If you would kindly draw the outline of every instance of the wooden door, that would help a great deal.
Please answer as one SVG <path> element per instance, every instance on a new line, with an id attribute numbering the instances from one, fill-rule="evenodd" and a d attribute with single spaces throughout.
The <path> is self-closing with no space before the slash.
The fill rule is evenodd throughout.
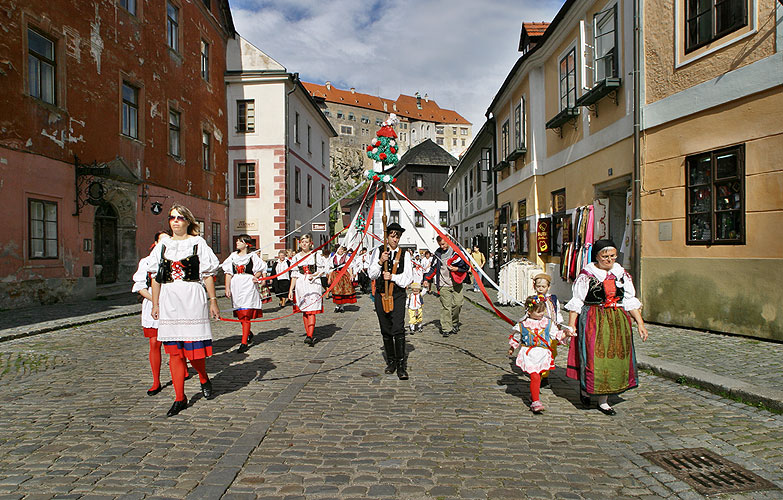
<path id="1" fill-rule="evenodd" d="M 101 272 L 96 274 L 96 284 L 107 284 L 117 282 L 118 255 L 117 234 L 117 212 L 109 205 L 102 205 L 96 210 L 94 226 L 95 252 L 95 265 L 100 266 Z"/>

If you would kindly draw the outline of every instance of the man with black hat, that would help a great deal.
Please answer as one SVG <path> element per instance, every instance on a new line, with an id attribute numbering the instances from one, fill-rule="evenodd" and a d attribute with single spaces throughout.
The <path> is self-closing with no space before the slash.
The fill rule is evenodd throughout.
<path id="1" fill-rule="evenodd" d="M 400 237 L 405 230 L 396 222 L 387 226 L 387 246 L 376 249 L 371 258 L 368 273 L 370 279 L 375 280 L 376 288 L 375 307 L 383 340 L 387 364 L 385 373 L 390 374 L 396 371 L 400 380 L 408 380 L 405 352 L 405 330 L 404 326 L 407 294 L 406 289 L 413 281 L 411 257 L 409 252 L 399 248 Z M 393 309 L 387 313 L 384 309 L 383 301 L 380 295 L 385 293 L 386 287 L 386 282 L 390 282 L 391 294 L 393 301 Z"/>

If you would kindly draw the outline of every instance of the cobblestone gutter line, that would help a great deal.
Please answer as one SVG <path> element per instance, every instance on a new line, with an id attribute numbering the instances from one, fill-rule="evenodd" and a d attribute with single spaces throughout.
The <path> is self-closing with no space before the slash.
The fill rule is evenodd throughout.
<path id="1" fill-rule="evenodd" d="M 8 341 L 32 336 L 62 329 L 76 327 L 109 320 L 122 317 L 140 314 L 141 308 L 141 304 L 120 307 L 112 311 L 97 313 L 74 317 L 41 322 L 30 325 L 11 328 L 0 330 L 0 342 Z"/>
<path id="2" fill-rule="evenodd" d="M 653 374 L 683 383 L 687 383 L 707 391 L 722 395 L 726 395 L 750 404 L 761 404 L 772 410 L 779 412 L 783 411 L 783 391 L 741 381 L 706 370 L 644 355 L 637 352 L 637 368 L 651 371 Z M 483 297 L 472 297 L 465 293 L 465 299 L 488 312 L 494 316 L 494 312 L 483 302 Z"/>
<path id="3" fill-rule="evenodd" d="M 302 371 L 261 413 L 258 418 L 247 426 L 248 430 L 241 436 L 235 442 L 218 461 L 212 470 L 186 498 L 190 500 L 200 500 L 206 498 L 220 498 L 226 493 L 242 470 L 253 451 L 261 444 L 270 428 L 288 406 L 305 386 L 319 371 L 322 365 L 318 364 L 307 364 Z M 336 342 L 339 334 L 332 337 L 317 353 L 313 353 L 312 359 L 325 359 L 339 342 Z M 354 315 L 354 319 L 345 325 L 340 332 L 349 332 L 356 320 Z"/>

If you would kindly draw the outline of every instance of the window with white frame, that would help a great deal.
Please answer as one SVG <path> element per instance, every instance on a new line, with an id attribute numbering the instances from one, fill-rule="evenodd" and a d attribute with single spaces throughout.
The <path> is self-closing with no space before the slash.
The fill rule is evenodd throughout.
<path id="1" fill-rule="evenodd" d="M 399 224 L 400 218 L 400 213 L 399 211 L 391 210 L 390 213 L 389 222 L 391 223 L 395 223 Z"/>
<path id="2" fill-rule="evenodd" d="M 341 125 L 340 129 L 340 133 L 343 135 L 353 135 L 353 130 L 352 126 Z"/>
<path id="3" fill-rule="evenodd" d="M 34 30 L 28 28 L 28 90 L 30 95 L 43 101 L 50 104 L 56 104 L 55 81 L 56 76 L 55 45 L 53 41 Z"/>
<path id="4" fill-rule="evenodd" d="M 414 218 L 414 225 L 417 227 L 424 227 L 424 216 L 422 212 L 420 211 L 415 211 Z"/>
<path id="5" fill-rule="evenodd" d="M 460 130 L 460 134 L 463 135 L 468 135 L 468 128 L 466 127 L 462 127 Z"/>
<path id="6" fill-rule="evenodd" d="M 609 8 L 594 15 L 593 23 L 594 41 L 594 83 L 598 83 L 608 78 L 613 78 L 618 76 L 617 37 L 617 5 L 615 4 Z"/>
<path id="7" fill-rule="evenodd" d="M 559 85 L 560 107 L 561 110 L 575 107 L 576 97 L 576 87 L 575 48 L 573 48 L 560 60 L 559 71 Z"/>
<path id="8" fill-rule="evenodd" d="M 243 197 L 256 196 L 257 194 L 256 164 L 252 162 L 237 163 L 237 184 L 236 197 Z"/>
<path id="9" fill-rule="evenodd" d="M 254 100 L 237 100 L 237 119 L 236 132 L 241 133 L 254 132 L 255 124 L 255 117 Z"/>

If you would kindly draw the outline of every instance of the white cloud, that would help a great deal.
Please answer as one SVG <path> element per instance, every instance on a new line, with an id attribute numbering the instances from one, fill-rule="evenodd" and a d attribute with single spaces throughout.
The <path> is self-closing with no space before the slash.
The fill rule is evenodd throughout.
<path id="1" fill-rule="evenodd" d="M 550 21 L 562 4 L 562 0 L 341 0 L 327 2 L 308 0 L 234 0 L 232 4 L 232 12 L 237 32 L 285 66 L 291 72 L 299 72 L 303 80 L 323 84 L 327 79 L 340 88 L 355 87 L 358 91 L 394 99 L 400 94 L 426 93 L 442 107 L 458 111 L 477 127 L 483 124 L 486 108 L 519 55 L 517 48 L 522 21 Z"/>

